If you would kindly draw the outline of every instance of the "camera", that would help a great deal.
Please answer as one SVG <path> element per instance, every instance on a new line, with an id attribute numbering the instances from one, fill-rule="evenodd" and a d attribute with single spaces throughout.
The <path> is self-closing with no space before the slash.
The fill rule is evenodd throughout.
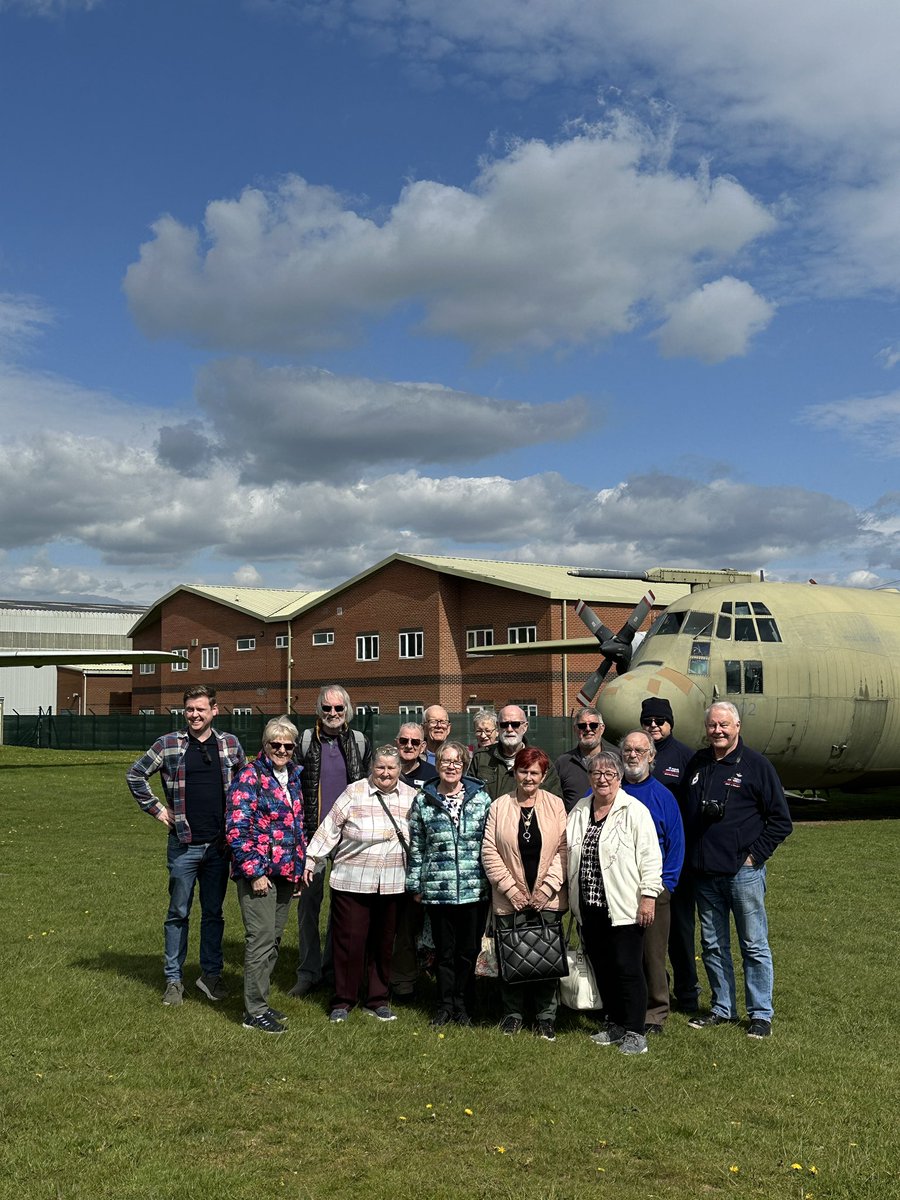
<path id="1" fill-rule="evenodd" d="M 725 812 L 727 797 L 715 798 L 705 796 L 702 800 L 701 805 L 701 814 L 708 821 L 713 822 L 722 820 Z"/>

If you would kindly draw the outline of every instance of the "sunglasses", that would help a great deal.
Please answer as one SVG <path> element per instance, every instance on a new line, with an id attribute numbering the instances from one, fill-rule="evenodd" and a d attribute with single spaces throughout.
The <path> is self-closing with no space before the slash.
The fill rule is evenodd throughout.
<path id="1" fill-rule="evenodd" d="M 649 717 L 641 719 L 640 723 L 642 727 L 649 727 L 654 726 L 661 727 L 668 722 L 668 718 Z"/>
<path id="2" fill-rule="evenodd" d="M 277 751 L 292 752 L 295 748 L 295 742 L 289 742 L 271 741 L 267 744 L 274 750 Z"/>
<path id="3" fill-rule="evenodd" d="M 577 722 L 577 728 L 582 732 L 599 730 L 600 726 L 599 722 Z"/>
<path id="4" fill-rule="evenodd" d="M 499 721 L 499 727 L 503 729 L 519 729 L 523 723 L 522 721 Z"/>
<path id="5" fill-rule="evenodd" d="M 397 737 L 397 744 L 400 746 L 416 748 L 422 745 L 422 739 L 405 737 Z"/>
<path id="6" fill-rule="evenodd" d="M 331 705 L 323 704 L 321 707 L 323 713 L 334 713 L 339 714 L 345 711 L 345 705 Z"/>

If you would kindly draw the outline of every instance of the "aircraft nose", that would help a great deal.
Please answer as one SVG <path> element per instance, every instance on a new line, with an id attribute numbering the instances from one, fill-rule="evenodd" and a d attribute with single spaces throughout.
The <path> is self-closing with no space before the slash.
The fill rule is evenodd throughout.
<path id="1" fill-rule="evenodd" d="M 673 709 L 675 737 L 692 748 L 699 747 L 704 741 L 704 712 L 709 702 L 705 694 L 692 678 L 661 664 L 639 664 L 620 677 L 614 677 L 602 690 L 598 699 L 598 705 L 606 725 L 606 735 L 617 741 L 630 730 L 639 727 L 642 701 L 651 697 L 667 699 Z"/>

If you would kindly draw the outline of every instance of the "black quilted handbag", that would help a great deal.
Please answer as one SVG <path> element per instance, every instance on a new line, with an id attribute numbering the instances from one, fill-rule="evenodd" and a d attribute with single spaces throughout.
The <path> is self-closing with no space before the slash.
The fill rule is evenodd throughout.
<path id="1" fill-rule="evenodd" d="M 561 916 L 555 912 L 526 910 L 516 914 L 511 925 L 504 928 L 498 927 L 495 932 L 501 977 L 507 984 L 513 984 L 560 978 L 568 974 L 568 965 Z"/>

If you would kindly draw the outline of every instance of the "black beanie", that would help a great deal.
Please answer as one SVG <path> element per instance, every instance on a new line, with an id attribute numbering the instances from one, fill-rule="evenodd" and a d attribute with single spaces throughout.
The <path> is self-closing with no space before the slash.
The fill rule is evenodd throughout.
<path id="1" fill-rule="evenodd" d="M 668 721 L 674 729 L 674 717 L 670 702 L 664 698 L 655 697 L 644 700 L 642 704 L 641 715 L 642 721 L 644 718 L 655 717 Z"/>

